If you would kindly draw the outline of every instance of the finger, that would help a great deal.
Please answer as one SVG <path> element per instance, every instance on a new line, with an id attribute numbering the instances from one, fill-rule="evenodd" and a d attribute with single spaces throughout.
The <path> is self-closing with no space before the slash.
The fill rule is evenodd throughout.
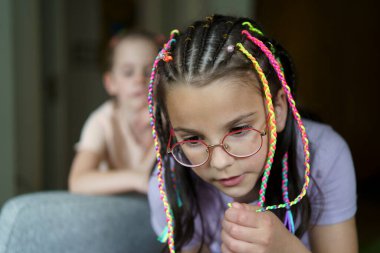
<path id="1" fill-rule="evenodd" d="M 227 234 L 231 237 L 237 240 L 244 241 L 248 243 L 253 243 L 257 244 L 257 243 L 261 244 L 264 236 L 265 238 L 265 232 L 261 229 L 253 228 L 239 225 L 235 223 L 232 223 L 226 220 L 225 219 L 222 223 L 222 231 Z"/>
<path id="2" fill-rule="evenodd" d="M 230 205 L 233 207 L 239 209 L 241 209 L 249 211 L 253 211 L 257 212 L 262 208 L 256 205 L 252 205 L 244 203 L 234 202 Z"/>
<path id="3" fill-rule="evenodd" d="M 226 231 L 222 230 L 221 234 L 222 244 L 226 250 L 226 252 L 246 253 L 250 253 L 255 252 L 255 249 L 257 249 L 256 245 L 254 244 L 239 240 L 236 239 L 230 236 Z"/>
<path id="4" fill-rule="evenodd" d="M 231 251 L 230 251 L 223 243 L 221 246 L 221 252 L 224 253 L 235 253 Z"/>
<path id="5" fill-rule="evenodd" d="M 258 207 L 240 204 L 238 203 L 233 203 L 231 208 L 227 209 L 225 213 L 224 219 L 233 223 L 240 224 L 238 225 L 255 228 L 259 228 L 270 225 L 271 223 L 271 218 L 269 214 L 269 212 L 256 212 L 257 209 L 258 211 Z"/>

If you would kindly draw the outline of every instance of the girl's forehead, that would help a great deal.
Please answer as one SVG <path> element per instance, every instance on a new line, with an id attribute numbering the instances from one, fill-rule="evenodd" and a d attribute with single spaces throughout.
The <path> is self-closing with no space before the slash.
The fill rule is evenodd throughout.
<path id="1" fill-rule="evenodd" d="M 147 53 L 153 55 L 155 55 L 156 51 L 156 48 L 154 43 L 146 39 L 140 38 L 125 38 L 119 42 L 115 49 L 115 57 L 119 54 L 127 53 L 132 54 L 139 54 L 143 55 Z"/>
<path id="2" fill-rule="evenodd" d="M 227 76 L 223 78 L 220 78 L 206 82 L 189 83 L 187 82 L 174 82 L 167 86 L 166 92 L 168 96 L 173 95 L 175 92 L 174 96 L 181 96 L 190 97 L 195 96 L 196 102 L 203 96 L 207 97 L 211 96 L 222 99 L 223 98 L 246 95 L 251 96 L 261 96 L 262 92 L 261 87 L 255 76 L 251 75 L 249 76 Z"/>
<path id="3" fill-rule="evenodd" d="M 156 54 L 156 49 L 154 44 L 145 39 L 124 39 L 119 43 L 115 49 L 113 58 L 114 64 L 134 63 L 138 63 L 151 65 L 153 61 Z"/>
<path id="4" fill-rule="evenodd" d="M 230 121 L 239 116 L 251 113 L 261 114 L 264 109 L 263 98 L 255 85 L 249 85 L 245 83 L 231 83 L 231 80 L 220 79 L 209 84 L 201 86 L 193 86 L 185 84 L 178 84 L 170 88 L 167 93 L 166 102 L 169 117 L 173 127 L 184 126 L 190 126 L 196 128 L 205 128 L 210 127 L 210 121 L 217 125 L 224 124 L 224 122 Z"/>

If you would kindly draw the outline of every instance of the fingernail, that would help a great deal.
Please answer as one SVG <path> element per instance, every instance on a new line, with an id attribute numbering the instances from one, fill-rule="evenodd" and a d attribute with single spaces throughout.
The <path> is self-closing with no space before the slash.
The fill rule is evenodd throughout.
<path id="1" fill-rule="evenodd" d="M 232 203 L 232 207 L 239 209 L 243 208 L 241 207 L 243 206 L 239 203 L 236 202 Z"/>

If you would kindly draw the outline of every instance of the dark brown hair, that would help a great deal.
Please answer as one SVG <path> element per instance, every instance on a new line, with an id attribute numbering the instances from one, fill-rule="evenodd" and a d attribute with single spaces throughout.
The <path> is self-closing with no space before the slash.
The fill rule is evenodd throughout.
<path id="1" fill-rule="evenodd" d="M 158 43 L 157 38 L 154 34 L 147 31 L 134 29 L 135 30 L 123 30 L 117 33 L 116 35 L 112 36 L 108 43 L 105 53 L 104 60 L 103 71 L 105 72 L 110 71 L 113 67 L 115 50 L 120 43 L 121 42 L 127 39 L 140 39 L 145 40 L 152 43 L 158 50 Z"/>

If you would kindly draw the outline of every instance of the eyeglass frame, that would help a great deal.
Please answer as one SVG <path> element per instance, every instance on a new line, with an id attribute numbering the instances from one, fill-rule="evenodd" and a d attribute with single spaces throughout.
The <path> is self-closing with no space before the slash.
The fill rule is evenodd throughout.
<path id="1" fill-rule="evenodd" d="M 248 155 L 242 156 L 235 155 L 230 153 L 224 143 L 224 140 L 229 136 L 235 133 L 241 132 L 242 130 L 242 129 L 226 133 L 219 144 L 209 145 L 204 141 L 202 140 L 196 140 L 197 142 L 201 142 L 207 149 L 208 156 L 207 158 L 203 163 L 195 165 L 190 165 L 180 162 L 172 152 L 174 148 L 175 147 L 181 144 L 189 142 L 194 142 L 194 140 L 186 140 L 178 142 L 176 142 L 171 148 L 170 146 L 172 138 L 173 137 L 175 137 L 174 129 L 172 127 L 170 130 L 169 138 L 167 146 L 167 154 L 171 154 L 176 161 L 183 166 L 193 168 L 201 166 L 208 162 L 210 159 L 212 154 L 212 150 L 216 147 L 220 146 L 227 154 L 235 158 L 246 158 L 252 156 L 256 154 L 261 150 L 263 143 L 263 137 L 267 134 L 265 130 L 261 131 L 251 127 L 247 127 L 249 128 L 244 128 L 243 130 L 253 130 L 260 134 L 261 141 L 260 146 L 254 153 Z"/>

